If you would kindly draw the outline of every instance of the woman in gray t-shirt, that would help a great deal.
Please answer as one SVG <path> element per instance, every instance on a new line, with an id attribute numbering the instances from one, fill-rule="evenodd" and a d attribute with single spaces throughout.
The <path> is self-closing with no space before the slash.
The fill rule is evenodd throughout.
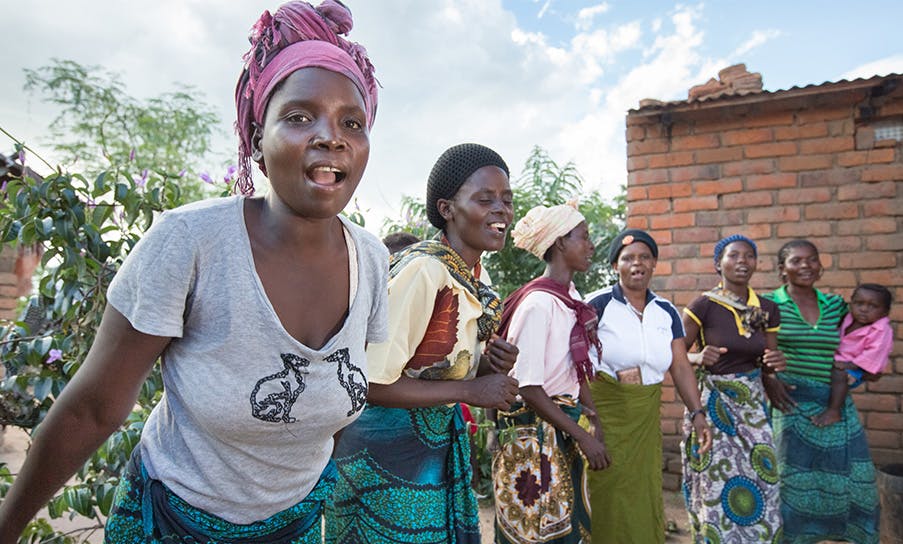
<path id="1" fill-rule="evenodd" d="M 117 493 L 106 529 L 106 542 L 199 541 L 320 542 L 320 510 L 336 478 L 331 456 L 334 434 L 354 420 L 363 408 L 367 390 L 365 344 L 385 340 L 387 253 L 378 239 L 339 217 L 360 181 L 369 157 L 369 132 L 376 108 L 376 81 L 363 48 L 338 36 L 351 30 L 351 13 L 337 1 L 327 0 L 317 9 L 301 1 L 284 5 L 272 16 L 266 11 L 252 28 L 250 49 L 236 91 L 240 145 L 238 186 L 245 195 L 201 202 L 165 213 L 134 249 L 109 288 L 107 309 L 88 357 L 40 427 L 22 471 L 0 507 L 0 542 L 13 542 L 34 514 L 128 416 L 143 382 L 159 357 L 166 391 L 148 420 Z M 271 189 L 264 197 L 251 198 L 251 159 L 268 176 Z"/>

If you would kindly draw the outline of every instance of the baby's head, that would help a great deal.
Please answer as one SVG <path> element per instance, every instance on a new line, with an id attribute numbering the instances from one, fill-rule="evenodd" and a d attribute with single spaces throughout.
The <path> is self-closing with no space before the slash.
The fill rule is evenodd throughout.
<path id="1" fill-rule="evenodd" d="M 868 325 L 888 315 L 892 301 L 892 295 L 888 289 L 881 285 L 870 283 L 866 283 L 858 285 L 852 295 L 849 306 L 854 321 L 863 325 Z"/>

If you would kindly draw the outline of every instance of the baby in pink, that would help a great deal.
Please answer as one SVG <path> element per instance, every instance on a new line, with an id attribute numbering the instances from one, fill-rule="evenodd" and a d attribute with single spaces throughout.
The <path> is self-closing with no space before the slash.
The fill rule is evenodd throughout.
<path id="1" fill-rule="evenodd" d="M 864 373 L 875 375 L 885 371 L 893 345 L 893 333 L 888 316 L 892 299 L 890 291 L 882 285 L 865 283 L 858 286 L 854 291 L 849 304 L 850 310 L 842 321 L 840 328 L 840 343 L 835 354 L 835 362 L 831 377 L 831 389 L 828 407 L 820 414 L 813 417 L 813 422 L 820 426 L 830 425 L 841 420 L 842 406 L 850 388 L 861 384 Z"/>

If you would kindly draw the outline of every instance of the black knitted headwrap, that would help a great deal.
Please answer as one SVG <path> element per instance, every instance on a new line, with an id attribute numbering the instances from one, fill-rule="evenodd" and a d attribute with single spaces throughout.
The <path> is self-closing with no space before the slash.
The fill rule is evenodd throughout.
<path id="1" fill-rule="evenodd" d="M 609 261 L 613 266 L 617 261 L 621 251 L 626 246 L 636 242 L 641 242 L 648 246 L 652 254 L 653 258 L 658 259 L 658 247 L 654 239 L 645 231 L 638 229 L 626 229 L 617 235 L 610 245 L 609 252 Z"/>
<path id="2" fill-rule="evenodd" d="M 484 166 L 496 166 L 503 170 L 506 175 L 510 175 L 505 161 L 493 150 L 480 144 L 466 143 L 454 146 L 445 151 L 439 158 L 433 167 L 428 179 L 426 199 L 426 210 L 428 218 L 431 224 L 440 229 L 444 229 L 446 221 L 439 212 L 437 205 L 439 199 L 452 199 L 460 188 L 473 173 Z"/>

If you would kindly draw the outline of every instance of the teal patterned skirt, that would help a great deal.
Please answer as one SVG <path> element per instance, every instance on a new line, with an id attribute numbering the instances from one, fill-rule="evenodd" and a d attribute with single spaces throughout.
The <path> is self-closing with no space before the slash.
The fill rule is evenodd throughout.
<path id="1" fill-rule="evenodd" d="M 797 388 L 790 393 L 797 405 L 793 411 L 787 414 L 775 410 L 773 416 L 781 484 L 781 508 L 784 521 L 785 542 L 796 544 L 815 543 L 824 540 L 840 540 L 863 544 L 878 543 L 879 509 L 875 470 L 857 410 L 848 395 L 845 401 L 840 422 L 824 427 L 816 427 L 810 419 L 826 408 L 831 385 L 784 372 L 780 379 Z"/>
<path id="2" fill-rule="evenodd" d="M 105 544 L 156 544 L 160 543 L 197 544 L 218 544 L 235 543 L 258 544 L 320 544 L 322 540 L 321 520 L 325 502 L 331 494 L 336 478 L 335 466 L 331 461 L 324 470 L 317 484 L 303 501 L 264 520 L 244 525 L 235 524 L 192 506 L 176 495 L 160 481 L 150 478 L 141 460 L 139 448 L 135 448 L 115 494 L 112 509 L 105 527 Z"/>
<path id="3" fill-rule="evenodd" d="M 326 509 L 326 542 L 330 544 L 439 544 L 480 544 L 478 506 L 471 485 L 470 442 L 459 405 L 414 409 L 386 408 L 369 404 L 359 419 L 343 431 L 334 454 L 339 476 L 332 502 Z"/>
<path id="4" fill-rule="evenodd" d="M 702 403 L 711 426 L 713 441 L 711 451 L 699 456 L 697 438 L 691 424 L 686 419 L 683 426 L 684 440 L 682 447 L 683 473 L 683 490 L 689 514 L 694 543 L 781 543 L 782 535 L 777 461 L 771 424 L 768 416 L 760 370 L 744 373 L 718 375 L 699 373 Z"/>

